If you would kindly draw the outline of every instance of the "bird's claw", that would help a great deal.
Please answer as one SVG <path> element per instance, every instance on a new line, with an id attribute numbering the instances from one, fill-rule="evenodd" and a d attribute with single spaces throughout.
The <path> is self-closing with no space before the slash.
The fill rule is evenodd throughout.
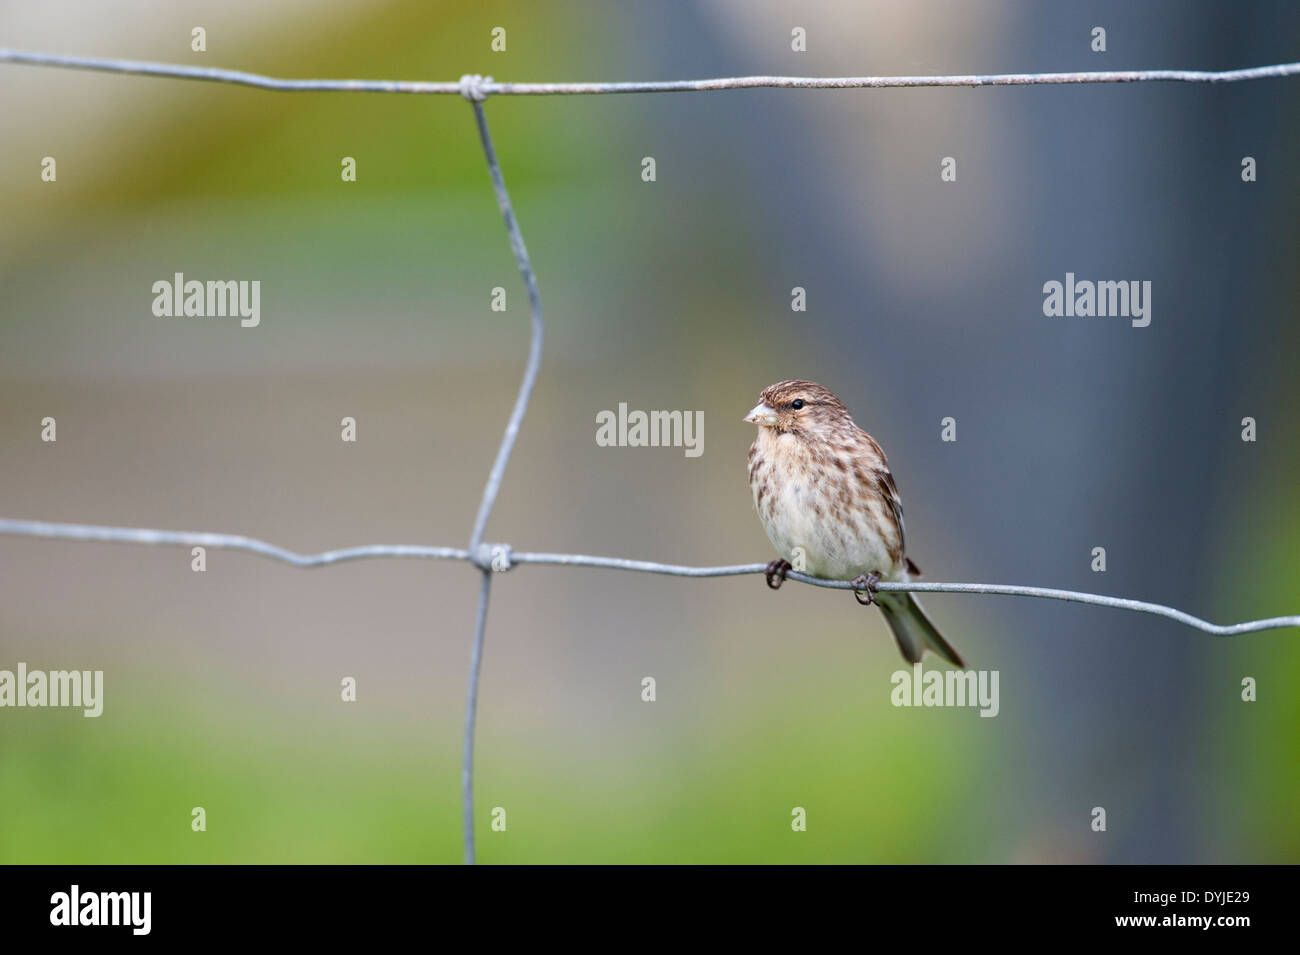
<path id="1" fill-rule="evenodd" d="M 765 574 L 767 585 L 774 590 L 779 589 L 792 567 L 791 563 L 783 559 L 778 559 L 770 562 L 766 567 Z"/>
<path id="2" fill-rule="evenodd" d="M 880 579 L 879 574 L 873 573 L 860 575 L 851 581 L 855 597 L 861 605 L 868 606 L 875 603 L 875 596 Z M 866 600 L 862 599 L 865 592 Z"/>

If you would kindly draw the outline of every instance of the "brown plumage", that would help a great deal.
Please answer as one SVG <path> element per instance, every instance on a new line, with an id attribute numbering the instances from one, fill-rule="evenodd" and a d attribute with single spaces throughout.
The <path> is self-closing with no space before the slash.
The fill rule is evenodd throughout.
<path id="1" fill-rule="evenodd" d="M 936 629 L 910 592 L 873 592 L 875 581 L 908 581 L 920 575 L 919 568 L 906 555 L 902 501 L 882 450 L 874 439 L 855 424 L 845 406 L 827 388 L 807 380 L 787 380 L 768 386 L 745 420 L 758 424 L 758 435 L 749 452 L 749 476 L 755 504 L 768 537 L 788 564 L 811 575 L 831 579 L 858 581 L 880 607 L 906 660 L 917 663 L 927 647 L 962 668 L 965 662 Z M 768 581 L 776 587 L 771 575 L 783 576 L 790 567 L 774 565 Z"/>

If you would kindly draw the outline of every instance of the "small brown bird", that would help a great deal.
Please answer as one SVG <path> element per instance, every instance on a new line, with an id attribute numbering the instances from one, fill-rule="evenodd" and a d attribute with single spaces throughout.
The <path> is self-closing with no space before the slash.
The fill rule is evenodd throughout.
<path id="1" fill-rule="evenodd" d="M 827 388 L 807 380 L 786 380 L 763 389 L 759 403 L 743 420 L 758 424 L 758 435 L 749 452 L 749 477 L 755 504 L 767 535 L 783 558 L 767 565 L 767 584 L 776 590 L 793 566 L 812 576 L 853 581 L 859 603 L 879 605 L 905 659 L 916 664 L 928 647 L 957 667 L 965 667 L 963 659 L 942 636 L 910 592 L 876 592 L 879 581 L 908 581 L 920 576 L 920 569 L 905 554 L 903 511 L 899 493 L 878 442 L 857 426 L 844 406 Z"/>

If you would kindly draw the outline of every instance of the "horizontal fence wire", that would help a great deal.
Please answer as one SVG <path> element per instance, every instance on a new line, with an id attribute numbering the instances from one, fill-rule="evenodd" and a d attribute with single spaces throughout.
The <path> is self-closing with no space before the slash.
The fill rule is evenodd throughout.
<path id="1" fill-rule="evenodd" d="M 507 545 L 483 544 L 484 533 L 539 372 L 543 333 L 542 310 L 535 277 L 508 195 L 482 104 L 491 95 L 577 95 L 709 91 L 763 88 L 842 89 L 1064 85 L 1155 82 L 1230 83 L 1300 75 L 1300 63 L 1286 63 L 1223 71 L 1153 70 L 906 76 L 814 77 L 758 76 L 643 82 L 511 83 L 469 74 L 454 82 L 279 78 L 235 70 L 108 58 L 75 56 L 0 48 L 0 62 L 112 73 L 195 80 L 286 92 L 348 92 L 462 95 L 472 106 L 492 184 L 530 304 L 531 324 L 530 349 L 518 396 L 484 490 L 467 549 L 412 545 L 368 545 L 305 555 L 247 536 L 49 522 L 0 518 L 0 533 L 45 538 L 242 550 L 301 567 L 317 567 L 360 559 L 414 558 L 468 561 L 482 571 L 467 686 L 462 769 L 462 790 L 465 862 L 476 862 L 473 801 L 474 747 L 478 692 L 492 574 L 525 564 L 602 568 L 685 577 L 704 578 L 765 573 L 767 564 L 696 567 L 591 555 L 515 552 Z M 879 591 L 984 594 L 1045 598 L 1159 615 L 1213 635 L 1227 636 L 1300 625 L 1300 614 L 1219 626 L 1172 607 L 1144 601 L 1042 587 L 969 583 L 880 582 Z M 853 589 L 852 582 L 821 579 L 791 570 L 787 578 L 827 589 Z"/>
<path id="2" fill-rule="evenodd" d="M 71 69 L 196 80 L 287 92 L 353 92 L 443 95 L 465 94 L 467 80 L 482 97 L 493 95 L 581 95 L 708 91 L 765 88 L 816 89 L 853 89 L 1104 84 L 1149 82 L 1228 83 L 1300 75 L 1300 63 L 1287 63 L 1220 71 L 1171 69 L 946 75 L 813 77 L 759 75 L 687 80 L 616 82 L 497 82 L 488 77 L 467 77 L 455 82 L 403 81 L 350 79 L 287 79 L 236 70 L 123 59 L 65 55 L 0 48 L 0 61 Z"/>
<path id="3" fill-rule="evenodd" d="M 467 549 L 411 545 L 370 545 L 303 555 L 245 536 L 0 519 L 0 533 L 37 537 L 97 541 L 195 546 L 246 551 L 302 567 L 313 567 L 370 558 L 417 558 L 468 561 L 490 568 L 495 554 L 502 572 L 520 565 L 547 565 L 597 568 L 694 578 L 704 578 L 764 574 L 768 565 L 760 563 L 716 566 L 690 566 L 594 555 L 514 551 L 505 545 L 482 544 L 476 556 Z M 1231 636 L 1272 629 L 1300 627 L 1300 615 L 1282 616 L 1219 626 L 1173 607 L 1146 601 L 1052 588 L 1017 585 L 913 581 L 904 583 L 880 581 L 877 590 L 1037 597 L 1163 616 L 1212 635 Z M 853 590 L 851 581 L 824 579 L 790 570 L 787 579 L 823 588 Z"/>

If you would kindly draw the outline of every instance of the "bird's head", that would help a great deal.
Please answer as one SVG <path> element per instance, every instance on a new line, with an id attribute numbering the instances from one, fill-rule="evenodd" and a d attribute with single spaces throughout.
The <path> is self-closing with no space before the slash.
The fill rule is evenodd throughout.
<path id="1" fill-rule="evenodd" d="M 814 382 L 796 379 L 778 382 L 767 387 L 760 393 L 759 403 L 743 420 L 784 433 L 815 435 L 830 431 L 852 421 L 844 405 L 826 388 Z"/>

